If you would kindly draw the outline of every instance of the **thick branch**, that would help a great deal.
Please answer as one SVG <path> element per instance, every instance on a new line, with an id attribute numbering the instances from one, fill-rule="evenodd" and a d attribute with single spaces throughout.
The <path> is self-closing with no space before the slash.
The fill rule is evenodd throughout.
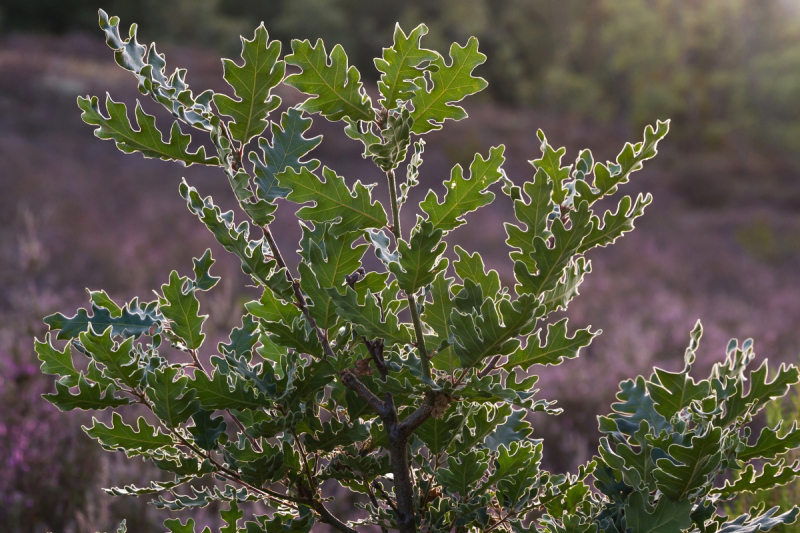
<path id="1" fill-rule="evenodd" d="M 345 370 L 340 373 L 340 379 L 345 386 L 352 390 L 364 401 L 369 404 L 372 408 L 382 419 L 387 416 L 389 411 L 387 405 L 382 401 L 373 393 L 349 370 Z"/>
<path id="2" fill-rule="evenodd" d="M 411 435 L 413 431 L 426 421 L 431 415 L 434 409 L 435 397 L 426 397 L 425 401 L 410 415 L 403 420 L 398 426 L 398 429 L 407 437 Z"/>

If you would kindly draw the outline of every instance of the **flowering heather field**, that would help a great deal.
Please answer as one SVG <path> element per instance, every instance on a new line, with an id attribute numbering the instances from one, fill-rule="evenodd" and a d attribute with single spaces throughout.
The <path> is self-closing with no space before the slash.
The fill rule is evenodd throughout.
<path id="1" fill-rule="evenodd" d="M 11 36 L 0 42 L 0 403 L 0 461 L 0 524 L 10 524 L 6 531 L 109 531 L 115 518 L 129 517 L 129 531 L 150 531 L 156 521 L 143 502 L 115 499 L 100 492 L 99 486 L 135 482 L 143 476 L 142 463 L 102 452 L 79 428 L 92 418 L 85 412 L 62 414 L 38 396 L 53 385 L 39 374 L 31 337 L 44 335 L 42 316 L 88 305 L 85 288 L 105 288 L 115 300 L 147 295 L 165 281 L 173 267 L 190 272 L 192 259 L 211 247 L 218 261 L 215 272 L 226 280 L 201 302 L 227 320 L 209 324 L 207 351 L 239 320 L 243 303 L 255 295 L 233 292 L 244 276 L 187 209 L 177 190 L 181 176 L 227 209 L 233 207 L 227 182 L 214 170 L 182 166 L 120 154 L 112 143 L 94 139 L 91 128 L 81 122 L 75 96 L 108 92 L 129 104 L 136 98 L 135 82 L 111 60 L 111 53 L 99 38 L 75 35 L 65 37 Z M 797 360 L 800 341 L 800 164 L 785 157 L 772 158 L 732 139 L 724 151 L 680 156 L 668 137 L 661 152 L 622 192 L 653 191 L 655 198 L 635 232 L 591 256 L 593 268 L 569 314 L 571 321 L 605 330 L 581 358 L 544 372 L 539 383 L 542 397 L 558 400 L 566 412 L 557 418 L 536 414 L 533 425 L 545 444 L 547 468 L 566 470 L 591 458 L 597 439 L 595 415 L 608 412 L 619 381 L 647 371 L 653 364 L 677 370 L 694 322 L 701 317 L 705 328 L 698 364 L 708 367 L 721 356 L 730 337 L 754 337 L 757 355 L 776 362 Z M 506 173 L 519 184 L 533 175 L 527 161 L 538 156 L 536 129 L 542 127 L 553 145 L 566 145 L 572 158 L 581 147 L 591 147 L 597 160 L 613 159 L 624 141 L 640 135 L 612 125 L 594 125 L 537 110 L 504 109 L 479 101 L 467 107 L 474 120 L 449 126 L 446 133 L 430 136 L 420 180 L 440 184 L 454 163 L 468 164 L 474 154 L 508 139 Z M 502 197 L 490 207 L 470 215 L 471 225 L 453 232 L 449 242 L 482 252 L 488 264 L 509 281 L 511 270 L 500 222 L 508 219 L 509 201 Z M 360 145 L 341 137 L 324 141 L 315 155 L 350 181 L 376 182 L 382 176 L 360 157 Z M 188 67 L 191 87 L 221 89 L 221 66 L 215 54 L 188 49 L 166 50 L 171 64 Z M 291 250 L 299 237 L 299 227 L 280 222 L 292 220 L 289 204 L 278 210 L 279 242 Z M 314 130 L 324 134 L 333 126 L 319 119 Z M 149 106 L 164 125 L 168 119 L 157 106 Z M 283 101 L 292 104 L 297 95 L 286 93 Z"/>

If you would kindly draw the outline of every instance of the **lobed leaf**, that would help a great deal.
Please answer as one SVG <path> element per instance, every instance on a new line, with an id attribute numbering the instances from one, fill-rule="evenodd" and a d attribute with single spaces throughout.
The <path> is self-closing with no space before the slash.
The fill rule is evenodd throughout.
<path id="1" fill-rule="evenodd" d="M 352 190 L 348 188 L 343 178 L 327 167 L 323 167 L 323 182 L 306 168 L 302 168 L 299 173 L 292 168 L 288 168 L 278 176 L 280 185 L 291 190 L 286 199 L 299 204 L 313 202 L 312 206 L 303 207 L 296 213 L 299 218 L 316 223 L 332 222 L 330 229 L 332 235 L 337 236 L 353 231 L 358 231 L 370 228 L 380 228 L 388 224 L 386 214 L 380 203 L 371 199 L 371 188 L 357 181 Z"/>
<path id="2" fill-rule="evenodd" d="M 319 112 L 329 120 L 334 121 L 344 119 L 371 121 L 374 117 L 370 99 L 362 87 L 358 70 L 353 66 L 348 66 L 347 54 L 339 44 L 332 49 L 329 60 L 323 41 L 319 39 L 313 47 L 308 40 L 301 41 L 294 38 L 291 43 L 292 53 L 284 58 L 286 64 L 300 67 L 301 72 L 292 74 L 285 79 L 284 83 L 295 88 L 301 92 L 312 96 L 298 107 L 311 114 Z"/>
<path id="3" fill-rule="evenodd" d="M 454 42 L 450 49 L 451 64 L 447 65 L 444 58 L 438 55 L 431 63 L 430 76 L 430 84 L 423 78 L 416 81 L 417 88 L 411 101 L 414 110 L 411 116 L 414 120 L 413 132 L 419 135 L 435 130 L 441 129 L 443 123 L 446 119 L 461 120 L 467 117 L 466 111 L 461 106 L 453 105 L 467 96 L 481 91 L 489 84 L 482 78 L 472 76 L 472 70 L 486 61 L 486 56 L 478 51 L 478 40 L 472 36 L 463 48 Z"/>
<path id="4" fill-rule="evenodd" d="M 162 285 L 163 297 L 160 301 L 160 309 L 164 317 L 168 319 L 172 333 L 183 340 L 188 349 L 199 349 L 204 341 L 205 335 L 201 333 L 203 324 L 209 315 L 199 315 L 199 303 L 195 295 L 195 290 L 192 286 L 185 293 L 183 288 L 187 285 L 188 278 L 179 276 L 177 272 L 173 270 L 170 275 L 169 283 Z"/>
<path id="5" fill-rule="evenodd" d="M 457 165 L 452 169 L 450 180 L 444 182 L 446 188 L 446 192 L 441 204 L 436 194 L 431 190 L 420 205 L 422 211 L 426 213 L 428 221 L 432 222 L 434 230 L 440 229 L 444 232 L 449 232 L 465 223 L 464 215 L 492 202 L 494 198 L 494 194 L 485 190 L 490 186 L 500 180 L 504 176 L 501 167 L 505 160 L 503 154 L 505 146 L 490 148 L 488 159 L 484 159 L 480 154 L 476 154 L 470 168 L 470 177 L 465 179 L 461 166 Z"/>
<path id="6" fill-rule="evenodd" d="M 409 101 L 413 96 L 418 86 L 413 82 L 423 75 L 424 71 L 423 63 L 436 60 L 440 56 L 434 51 L 422 48 L 420 44 L 421 38 L 428 33 L 428 27 L 421 23 L 407 36 L 397 23 L 394 30 L 394 42 L 392 48 L 383 48 L 382 57 L 374 60 L 375 65 L 381 76 L 378 85 L 382 98 L 379 102 L 388 110 L 394 109 L 400 101 Z"/>
<path id="7" fill-rule="evenodd" d="M 194 163 L 217 166 L 221 163 L 217 157 L 207 157 L 203 145 L 194 152 L 187 151 L 192 137 L 187 134 L 183 134 L 177 122 L 173 122 L 168 143 L 163 141 L 161 132 L 156 128 L 154 116 L 146 114 L 137 100 L 135 112 L 138 129 L 134 128 L 128 120 L 126 104 L 115 102 L 107 95 L 106 107 L 109 117 L 104 116 L 100 110 L 97 97 L 78 98 L 78 104 L 83 112 L 81 117 L 86 123 L 98 127 L 93 131 L 96 137 L 106 140 L 114 140 L 118 148 L 125 153 L 141 152 L 144 157 L 178 161 L 187 166 Z"/>
<path id="8" fill-rule="evenodd" d="M 102 388 L 100 384 L 89 382 L 81 371 L 78 377 L 77 382 L 78 389 L 77 394 L 71 394 L 68 382 L 55 381 L 56 393 L 42 394 L 42 397 L 53 404 L 61 411 L 69 411 L 74 409 L 89 410 L 102 410 L 108 407 L 116 407 L 133 403 L 129 398 L 119 398 L 115 396 L 116 389 L 112 383 Z"/>
<path id="9" fill-rule="evenodd" d="M 243 65 L 239 65 L 228 59 L 223 59 L 224 79 L 234 90 L 237 100 L 221 93 L 214 95 L 214 102 L 221 114 L 232 117 L 233 121 L 227 125 L 232 138 L 244 145 L 253 137 L 261 134 L 269 124 L 266 116 L 280 105 L 281 99 L 277 96 L 271 95 L 270 91 L 282 81 L 285 73 L 285 63 L 279 59 L 281 48 L 280 41 L 269 41 L 268 33 L 262 22 L 255 31 L 254 38 L 250 41 L 241 36 Z"/>
<path id="10" fill-rule="evenodd" d="M 256 192 L 258 197 L 266 201 L 271 202 L 278 198 L 285 198 L 291 190 L 280 186 L 277 176 L 289 168 L 299 172 L 303 168 L 307 168 L 312 173 L 320 164 L 317 159 L 304 160 L 305 156 L 321 142 L 322 136 L 307 138 L 303 135 L 310 129 L 313 120 L 303 117 L 302 111 L 294 106 L 281 115 L 280 127 L 277 123 L 272 123 L 272 140 L 271 144 L 266 138 L 259 138 L 259 146 L 263 154 L 263 163 L 255 152 L 251 152 L 249 157 L 254 166 L 254 181 L 257 187 Z"/>
<path id="11" fill-rule="evenodd" d="M 101 335 L 95 334 L 91 329 L 80 334 L 81 343 L 90 356 L 95 360 L 105 366 L 103 373 L 108 378 L 118 380 L 130 389 L 135 389 L 140 383 L 144 374 L 144 368 L 140 367 L 138 359 L 133 350 L 133 338 L 130 337 L 118 345 L 112 339 L 112 328 L 108 327 Z"/>
<path id="12" fill-rule="evenodd" d="M 93 427 L 83 427 L 84 431 L 91 437 L 99 441 L 103 448 L 109 451 L 122 450 L 127 451 L 142 451 L 146 452 L 156 450 L 167 446 L 171 446 L 175 443 L 170 435 L 164 433 L 148 424 L 143 417 L 139 417 L 137 421 L 138 431 L 131 426 L 125 424 L 120 414 L 114 411 L 110 427 L 93 418 Z"/>
<path id="13" fill-rule="evenodd" d="M 170 428 L 175 428 L 187 420 L 200 409 L 200 403 L 195 397 L 198 391 L 188 386 L 189 378 L 174 367 L 166 366 L 148 372 L 146 376 L 147 387 L 145 391 L 148 398 L 153 403 L 153 412 Z"/>
<path id="14" fill-rule="evenodd" d="M 509 355 L 508 360 L 503 366 L 507 371 L 519 366 L 524 371 L 528 371 L 532 365 L 559 365 L 565 358 L 569 359 L 578 357 L 580 349 L 589 345 L 594 337 L 601 332 L 591 332 L 589 328 L 579 330 L 571 337 L 567 337 L 567 318 L 564 318 L 553 324 L 547 324 L 547 335 L 543 345 L 538 331 L 529 337 L 525 348 L 521 348 Z"/>

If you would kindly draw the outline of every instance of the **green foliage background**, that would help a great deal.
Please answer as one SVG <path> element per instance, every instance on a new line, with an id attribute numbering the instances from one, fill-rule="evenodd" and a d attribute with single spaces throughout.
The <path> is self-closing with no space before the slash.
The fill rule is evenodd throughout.
<path id="1" fill-rule="evenodd" d="M 430 0 L 176 0 L 170 2 L 111 0 L 7 0 L 1 9 L 5 30 L 27 29 L 61 32 L 76 29 L 91 31 L 95 28 L 97 7 L 119 14 L 123 20 L 139 20 L 142 39 L 198 44 L 236 52 L 239 36 L 263 21 L 272 38 L 282 40 L 285 48 L 292 37 L 342 44 L 351 62 L 368 77 L 373 72 L 372 63 L 397 20 L 406 28 L 424 22 L 429 26 L 428 46 L 443 53 L 452 41 L 463 43 L 474 34 L 490 60 L 476 72 L 488 80 L 490 97 L 505 104 L 542 107 L 586 118 L 630 125 L 639 131 L 652 116 L 670 116 L 683 143 L 711 148 L 740 143 L 756 143 L 758 147 L 789 151 L 800 149 L 800 78 L 794 74 L 800 69 L 800 16 L 795 2 L 784 0 L 469 0 L 458 1 Z"/>

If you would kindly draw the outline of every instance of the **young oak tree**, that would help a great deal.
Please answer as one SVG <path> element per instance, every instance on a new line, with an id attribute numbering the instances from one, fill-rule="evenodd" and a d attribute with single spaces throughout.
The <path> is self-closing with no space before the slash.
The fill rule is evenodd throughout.
<path id="1" fill-rule="evenodd" d="M 60 376 L 47 400 L 60 409 L 114 409 L 109 425 L 96 420 L 84 430 L 105 449 L 145 458 L 175 477 L 145 485 L 105 489 L 112 495 L 159 495 L 154 506 L 172 511 L 225 501 L 222 532 L 309 532 L 318 522 L 345 533 L 367 526 L 404 532 L 547 531 L 551 533 L 652 532 L 752 533 L 794 521 L 798 511 L 757 508 L 737 518 L 718 515 L 721 503 L 739 493 L 783 485 L 800 474 L 800 464 L 787 465 L 780 455 L 800 445 L 800 428 L 776 426 L 751 439 L 749 425 L 757 412 L 800 380 L 797 368 L 781 366 L 771 379 L 766 365 L 745 373 L 753 358 L 752 341 L 729 344 L 726 357 L 705 380 L 689 377 L 702 328 L 694 328 L 682 373 L 656 369 L 652 376 L 623 382 L 612 415 L 600 418 L 600 454 L 574 474 L 553 474 L 540 468 L 543 442 L 531 438 L 529 412 L 558 413 L 552 402 L 535 398 L 533 368 L 575 358 L 599 331 L 568 329 L 567 319 L 547 320 L 554 311 L 566 308 L 590 268 L 587 251 L 610 244 L 630 229 L 651 200 L 650 194 L 621 198 L 615 211 L 593 213 L 593 204 L 618 190 L 652 156 L 669 123 L 646 128 L 643 142 L 625 145 L 615 162 L 595 162 L 589 150 L 580 151 L 574 165 L 564 165 L 565 148 L 554 149 L 540 131 L 542 156 L 532 161 L 534 177 L 518 188 L 503 174 L 503 145 L 476 155 L 468 170 L 454 166 L 442 197 L 429 190 L 412 228 L 401 228 L 399 214 L 418 179 L 426 135 L 468 115 L 457 103 L 487 86 L 471 72 L 485 60 L 474 37 L 464 47 L 453 43 L 448 58 L 421 46 L 424 24 L 407 34 L 397 26 L 393 45 L 377 60 L 379 98 L 374 103 L 339 45 L 328 54 L 322 42 L 292 41 L 292 53 L 283 57 L 262 24 L 243 46 L 242 61 L 222 60 L 233 95 L 190 92 L 182 68 L 167 76 L 164 56 L 137 42 L 135 24 L 126 40 L 119 35 L 119 19 L 100 12 L 100 23 L 118 64 L 135 75 L 141 92 L 169 109 L 175 118 L 168 140 L 138 102 L 131 123 L 125 105 L 107 98 L 103 111 L 96 97 L 78 99 L 84 121 L 126 153 L 221 168 L 248 221 L 238 222 L 184 180 L 179 189 L 189 208 L 264 292 L 260 299 L 246 304 L 241 324 L 208 360 L 197 294 L 217 285 L 210 250 L 194 261 L 192 276 L 172 272 L 155 301 L 113 302 L 104 291 L 90 291 L 91 309 L 46 317 L 51 333 L 35 345 L 44 372 Z M 453 278 L 444 254 L 448 232 L 466 223 L 463 216 L 494 201 L 493 184 L 512 199 L 518 224 L 505 225 L 516 285 L 507 288 L 478 255 L 456 246 Z M 391 202 L 388 211 L 370 196 L 374 185 L 348 182 L 310 155 L 322 138 L 306 136 L 313 114 L 344 123 L 344 131 L 385 174 Z M 270 228 L 279 199 L 303 205 L 296 213 L 302 228 L 297 272 L 290 272 Z M 363 496 L 359 521 L 332 515 L 320 486 L 329 479 Z M 270 92 L 282 82 L 310 96 L 272 122 L 269 117 L 281 100 Z M 191 148 L 185 125 L 209 134 L 217 153 Z M 243 503 L 266 502 L 274 511 L 241 525 Z M 173 533 L 195 532 L 193 520 L 167 519 L 164 525 Z M 153 416 L 125 420 L 119 413 L 132 403 L 145 407 Z M 360 261 L 371 248 L 386 270 L 366 272 Z M 397 168 L 407 160 L 404 182 L 398 183 Z"/>

